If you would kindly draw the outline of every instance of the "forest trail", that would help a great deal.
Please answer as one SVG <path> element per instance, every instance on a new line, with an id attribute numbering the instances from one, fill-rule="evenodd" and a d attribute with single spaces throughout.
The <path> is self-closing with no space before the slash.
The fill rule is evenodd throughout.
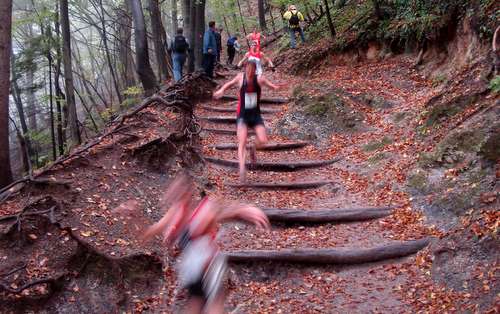
<path id="1" fill-rule="evenodd" d="M 393 119 L 398 116 L 405 117 L 422 106 L 429 95 L 431 84 L 410 69 L 410 62 L 401 57 L 387 61 L 324 68 L 309 79 L 277 73 L 265 73 L 274 81 L 280 83 L 287 82 L 288 88 L 275 93 L 264 91 L 263 97 L 292 97 L 294 89 L 300 86 L 307 86 L 306 94 L 314 95 L 333 88 L 342 90 L 344 100 L 364 114 L 367 131 L 356 134 L 334 134 L 323 146 L 313 140 L 305 146 L 257 152 L 258 162 L 272 162 L 289 163 L 301 161 L 340 159 L 332 164 L 304 169 L 296 169 L 287 172 L 263 170 L 249 171 L 248 182 L 283 183 L 324 181 L 328 183 L 320 187 L 296 189 L 237 187 L 238 177 L 236 168 L 230 168 L 211 162 L 206 164 L 207 177 L 214 191 L 226 198 L 248 201 L 264 208 L 287 208 L 311 211 L 322 209 L 336 210 L 362 208 L 395 207 L 393 214 L 384 218 L 352 223 L 302 224 L 274 224 L 271 231 L 259 231 L 247 226 L 235 224 L 224 227 L 220 241 L 223 251 L 254 250 L 273 250 L 303 248 L 350 248 L 354 249 L 369 248 L 393 243 L 397 240 L 421 239 L 439 233 L 423 224 L 424 218 L 410 207 L 409 197 L 400 187 L 406 178 L 408 166 L 415 161 L 414 132 L 403 119 Z M 429 273 L 425 271 L 426 263 L 424 256 L 412 255 L 408 257 L 360 265 L 308 265 L 276 264 L 269 262 L 248 263 L 231 267 L 226 309 L 232 313 L 335 313 L 347 310 L 351 313 L 382 312 L 411 312 L 409 305 L 419 306 L 418 295 L 429 293 L 444 296 L 447 292 L 431 284 Z M 202 119 L 205 130 L 201 136 L 204 156 L 227 160 L 237 160 L 236 150 L 217 149 L 217 145 L 225 146 L 236 141 L 235 136 L 209 130 L 234 130 L 234 124 L 227 124 L 222 121 Z M 294 143 L 296 139 L 278 135 L 274 132 L 292 106 L 291 102 L 280 105 L 261 105 L 265 109 L 279 110 L 263 116 L 271 143 Z M 222 117 L 226 119 L 234 116 L 223 112 L 235 107 L 235 103 L 224 101 L 211 101 L 198 107 L 195 114 L 199 117 Z M 380 109 L 369 106 L 355 97 L 362 94 L 379 97 L 391 106 Z M 367 151 L 366 145 L 391 137 L 391 142 Z M 366 163 L 369 158 L 377 154 L 387 156 L 376 162 Z M 446 309 L 449 305 L 444 298 L 443 303 Z"/>

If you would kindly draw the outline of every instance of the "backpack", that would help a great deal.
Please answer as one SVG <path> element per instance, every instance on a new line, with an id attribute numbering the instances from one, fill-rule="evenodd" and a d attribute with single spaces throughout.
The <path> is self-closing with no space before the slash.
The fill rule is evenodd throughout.
<path id="1" fill-rule="evenodd" d="M 292 14 L 289 20 L 289 25 L 293 27 L 291 28 L 295 28 L 299 27 L 299 24 L 300 20 L 298 16 L 298 12 L 294 14 L 292 12 Z"/>
<path id="2" fill-rule="evenodd" d="M 227 46 L 231 46 L 230 47 L 234 46 L 234 44 L 236 40 L 236 38 L 234 37 L 232 37 L 228 39 L 227 42 Z"/>
<path id="3" fill-rule="evenodd" d="M 185 37 L 181 35 L 179 35 L 175 37 L 172 50 L 177 53 L 186 53 L 187 49 L 188 51 L 189 46 L 187 42 Z"/>

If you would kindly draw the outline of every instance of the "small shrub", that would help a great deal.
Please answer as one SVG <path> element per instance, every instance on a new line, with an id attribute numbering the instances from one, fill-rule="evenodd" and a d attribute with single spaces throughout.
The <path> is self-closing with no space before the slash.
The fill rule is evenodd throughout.
<path id="1" fill-rule="evenodd" d="M 393 143 L 393 139 L 389 137 L 385 136 L 379 141 L 372 142 L 364 145 L 363 146 L 363 151 L 368 152 L 375 151 L 384 147 L 389 144 Z"/>
<path id="2" fill-rule="evenodd" d="M 497 75 L 491 80 L 489 84 L 489 88 L 491 89 L 492 93 L 497 94 L 499 94 L 500 92 L 500 75 Z"/>

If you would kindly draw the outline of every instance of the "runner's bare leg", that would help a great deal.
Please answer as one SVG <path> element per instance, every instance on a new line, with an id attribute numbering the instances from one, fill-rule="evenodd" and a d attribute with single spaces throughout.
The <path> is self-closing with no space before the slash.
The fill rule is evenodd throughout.
<path id="1" fill-rule="evenodd" d="M 246 180 L 246 171 L 245 167 L 246 151 L 246 145 L 247 141 L 248 129 L 245 123 L 239 122 L 237 126 L 238 149 L 239 170 L 240 180 L 243 184 Z"/>

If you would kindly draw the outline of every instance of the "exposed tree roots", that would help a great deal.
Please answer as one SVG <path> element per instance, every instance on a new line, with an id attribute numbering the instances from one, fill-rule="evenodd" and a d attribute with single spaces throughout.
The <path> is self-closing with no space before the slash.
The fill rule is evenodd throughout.
<path id="1" fill-rule="evenodd" d="M 429 237 L 419 240 L 400 242 L 371 248 L 349 249 L 287 249 L 274 251 L 272 250 L 253 250 L 229 252 L 225 254 L 230 262 L 263 262 L 267 261 L 291 263 L 326 264 L 336 264 L 349 265 L 367 263 L 403 257 L 413 254 L 426 247 L 430 241 Z"/>

